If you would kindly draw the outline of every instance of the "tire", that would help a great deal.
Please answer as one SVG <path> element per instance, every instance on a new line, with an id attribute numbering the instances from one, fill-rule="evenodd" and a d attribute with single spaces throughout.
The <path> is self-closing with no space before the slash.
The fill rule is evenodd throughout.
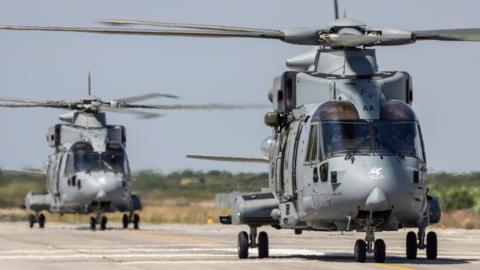
<path id="1" fill-rule="evenodd" d="M 430 260 L 435 260 L 437 257 L 437 236 L 435 232 L 429 232 L 427 235 L 426 251 L 427 259 Z"/>
<path id="2" fill-rule="evenodd" d="M 100 229 L 102 230 L 106 230 L 108 219 L 106 216 L 104 216 L 101 218 Z"/>
<path id="3" fill-rule="evenodd" d="M 380 239 L 377 239 L 374 244 L 374 256 L 375 262 L 380 263 L 384 263 L 386 258 L 386 246 L 384 240 Z"/>
<path id="4" fill-rule="evenodd" d="M 122 218 L 123 229 L 127 229 L 129 224 L 129 216 L 128 218 L 127 214 L 124 214 Z"/>
<path id="5" fill-rule="evenodd" d="M 133 219 L 134 228 L 135 230 L 139 230 L 139 228 L 140 218 L 138 214 L 134 214 Z"/>
<path id="6" fill-rule="evenodd" d="M 46 217 L 42 214 L 40 214 L 38 218 L 39 228 L 42 229 L 45 227 L 46 219 Z"/>
<path id="7" fill-rule="evenodd" d="M 30 214 L 28 218 L 29 226 L 31 228 L 33 228 L 35 223 L 35 219 L 36 219 L 34 215 L 32 214 Z"/>
<path id="8" fill-rule="evenodd" d="M 356 240 L 354 248 L 354 258 L 356 262 L 361 262 L 361 263 L 365 262 L 366 258 L 366 244 L 364 240 L 360 239 Z"/>
<path id="9" fill-rule="evenodd" d="M 238 234 L 238 243 L 237 247 L 238 251 L 238 256 L 240 259 L 244 259 L 248 258 L 249 245 L 248 234 L 244 231 L 243 231 Z"/>
<path id="10" fill-rule="evenodd" d="M 269 245 L 268 234 L 265 232 L 263 231 L 259 233 L 258 240 L 258 257 L 261 258 L 268 258 L 269 254 Z"/>
<path id="11" fill-rule="evenodd" d="M 407 233 L 406 240 L 406 258 L 410 260 L 413 260 L 417 258 L 417 248 L 418 250 L 417 242 L 417 238 L 416 234 L 412 231 L 411 231 Z"/>
<path id="12" fill-rule="evenodd" d="M 90 229 L 92 230 L 96 230 L 96 224 L 97 222 L 95 218 L 94 217 L 90 217 Z"/>

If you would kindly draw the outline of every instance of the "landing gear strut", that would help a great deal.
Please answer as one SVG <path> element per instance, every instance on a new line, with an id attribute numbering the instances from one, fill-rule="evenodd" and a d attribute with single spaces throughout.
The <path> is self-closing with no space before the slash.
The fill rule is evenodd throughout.
<path id="1" fill-rule="evenodd" d="M 139 229 L 140 217 L 138 214 L 130 213 L 129 215 L 125 214 L 123 215 L 122 220 L 122 224 L 124 229 L 127 229 L 129 225 L 129 223 L 133 223 L 134 229 L 137 230 Z"/>
<path id="2" fill-rule="evenodd" d="M 428 260 L 433 260 L 437 258 L 437 237 L 436 233 L 432 231 L 425 235 L 425 228 L 419 228 L 418 234 L 412 231 L 408 232 L 406 238 L 406 258 L 412 260 L 417 258 L 417 249 L 426 249 L 426 256 Z"/>
<path id="3" fill-rule="evenodd" d="M 238 251 L 238 255 L 240 259 L 244 259 L 248 258 L 249 252 L 249 248 L 258 248 L 258 258 L 267 258 L 269 255 L 269 245 L 268 234 L 263 231 L 258 234 L 258 244 L 257 241 L 257 227 L 253 226 L 250 226 L 250 234 L 247 234 L 247 232 L 243 231 L 238 234 L 238 246 L 237 244 Z"/>
<path id="4" fill-rule="evenodd" d="M 33 228 L 35 223 L 37 223 L 39 224 L 39 228 L 42 229 L 45 227 L 46 219 L 46 217 L 41 213 L 36 212 L 35 214 L 30 214 L 28 218 L 28 220 L 30 228 Z"/>
<path id="5" fill-rule="evenodd" d="M 374 255 L 375 262 L 381 263 L 385 262 L 386 254 L 386 246 L 384 240 L 380 239 L 375 240 L 374 231 L 374 227 L 366 227 L 366 235 L 365 240 L 359 239 L 355 242 L 354 251 L 354 255 L 355 261 L 360 262 L 365 262 L 367 253 Z"/>

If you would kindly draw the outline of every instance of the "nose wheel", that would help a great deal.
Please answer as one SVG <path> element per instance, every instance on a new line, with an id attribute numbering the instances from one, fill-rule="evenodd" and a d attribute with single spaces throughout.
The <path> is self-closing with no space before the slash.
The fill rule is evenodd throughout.
<path id="1" fill-rule="evenodd" d="M 408 232 L 406 238 L 406 255 L 407 259 L 412 260 L 416 259 L 417 255 L 418 249 L 426 249 L 426 256 L 428 260 L 435 260 L 437 257 L 437 237 L 436 233 L 432 231 L 425 235 L 425 228 L 419 228 L 418 234 L 412 231 Z"/>
<path id="2" fill-rule="evenodd" d="M 124 214 L 122 218 L 122 221 L 123 229 L 127 229 L 130 223 L 133 223 L 133 227 L 136 231 L 137 230 L 139 229 L 140 217 L 139 215 L 135 213 L 136 214 L 131 213 L 130 215 Z"/>
<path id="3" fill-rule="evenodd" d="M 97 217 L 90 217 L 90 229 L 92 230 L 96 230 L 96 229 L 98 222 L 100 226 L 100 230 L 102 230 L 102 231 L 107 229 L 108 218 L 104 215 L 103 216 L 97 215 Z"/>
<path id="4" fill-rule="evenodd" d="M 248 258 L 249 254 L 249 248 L 258 248 L 258 258 L 268 258 L 269 254 L 269 245 L 268 234 L 263 231 L 258 234 L 258 243 L 257 240 L 257 227 L 250 226 L 250 235 L 243 231 L 238 234 L 238 241 L 237 246 L 238 252 L 238 256 L 240 259 L 244 259 Z"/>
<path id="5" fill-rule="evenodd" d="M 381 263 L 385 262 L 386 256 L 386 245 L 383 239 L 379 239 L 375 240 L 374 237 L 374 228 L 366 228 L 366 235 L 365 240 L 359 239 L 355 242 L 354 249 L 354 261 L 362 263 L 366 261 L 367 254 L 373 254 L 374 259 L 376 263 Z"/>
<path id="6" fill-rule="evenodd" d="M 37 213 L 33 214 L 30 214 L 28 218 L 29 227 L 32 228 L 34 227 L 35 223 L 38 223 L 39 228 L 42 229 L 45 227 L 46 221 L 46 217 L 41 213 Z"/>

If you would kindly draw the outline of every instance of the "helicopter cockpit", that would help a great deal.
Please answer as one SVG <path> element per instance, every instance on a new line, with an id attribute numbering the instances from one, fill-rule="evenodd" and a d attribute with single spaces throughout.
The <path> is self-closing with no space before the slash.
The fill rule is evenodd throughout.
<path id="1" fill-rule="evenodd" d="M 413 111 L 410 106 L 401 101 L 392 100 L 382 102 L 380 112 L 380 118 L 377 120 L 368 120 L 360 119 L 358 111 L 352 103 L 345 101 L 329 101 L 320 106 L 313 115 L 311 120 L 312 126 L 310 132 L 309 146 L 307 159 L 311 160 L 313 155 L 318 156 L 322 159 L 338 156 L 351 154 L 360 155 L 398 155 L 402 157 L 408 156 L 416 158 L 420 160 L 425 160 L 420 127 Z M 319 150 L 318 154 L 312 153 Z"/>
<path id="2" fill-rule="evenodd" d="M 67 161 L 66 165 L 65 174 L 70 175 L 79 172 L 106 171 L 117 173 L 125 173 L 128 169 L 127 159 L 123 148 L 120 144 L 112 143 L 107 143 L 105 152 L 96 152 L 90 143 L 86 142 L 77 142 L 71 147 L 67 157 Z"/>

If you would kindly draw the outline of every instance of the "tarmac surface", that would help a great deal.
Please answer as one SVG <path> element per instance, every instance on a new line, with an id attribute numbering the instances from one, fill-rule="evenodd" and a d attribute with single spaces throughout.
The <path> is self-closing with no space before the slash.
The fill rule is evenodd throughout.
<path id="1" fill-rule="evenodd" d="M 237 232 L 249 228 L 245 226 L 199 225 L 143 225 L 139 231 L 118 229 L 121 225 L 112 223 L 107 231 L 90 231 L 87 225 L 79 224 L 47 224 L 46 229 L 29 229 L 25 223 L 0 223 L 0 269 L 67 269 L 71 270 L 82 269 L 174 269 L 178 270 L 193 269 L 257 269 L 384 269 L 406 270 L 411 269 L 480 269 L 480 230 L 470 230 L 437 229 L 439 244 L 439 259 L 432 261 L 425 260 L 425 251 L 419 251 L 419 259 L 411 261 L 405 259 L 405 236 L 407 231 L 376 233 L 377 238 L 383 238 L 387 246 L 387 261 L 383 264 L 375 263 L 370 255 L 366 263 L 353 262 L 353 246 L 356 239 L 365 237 L 363 233 L 317 232 L 305 232 L 301 235 L 296 235 L 290 230 L 276 230 L 272 228 L 263 228 L 269 233 L 270 247 L 270 259 L 257 259 L 257 249 L 250 249 L 249 259 L 241 260 L 237 258 L 236 243 Z"/>

